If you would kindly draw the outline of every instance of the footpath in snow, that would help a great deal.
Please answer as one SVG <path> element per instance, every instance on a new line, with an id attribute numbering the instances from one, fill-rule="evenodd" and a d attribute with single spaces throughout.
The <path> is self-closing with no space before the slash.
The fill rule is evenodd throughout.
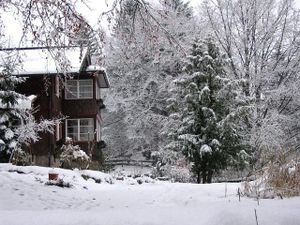
<path id="1" fill-rule="evenodd" d="M 204 185 L 192 184 L 187 184 L 153 181 L 144 177 L 141 183 L 131 178 L 121 181 L 115 180 L 112 176 L 100 172 L 56 169 L 62 179 L 70 184 L 72 188 L 67 188 L 45 185 L 48 179 L 49 168 L 37 167 L 19 167 L 8 164 L 0 164 L 0 225 L 124 225 L 257 225 L 254 212 L 256 208 L 258 225 L 300 225 L 300 198 L 259 200 L 259 206 L 256 200 L 243 197 L 240 203 L 237 194 L 237 190 L 240 184 L 227 184 L 227 193 L 225 198 L 225 183 Z"/>

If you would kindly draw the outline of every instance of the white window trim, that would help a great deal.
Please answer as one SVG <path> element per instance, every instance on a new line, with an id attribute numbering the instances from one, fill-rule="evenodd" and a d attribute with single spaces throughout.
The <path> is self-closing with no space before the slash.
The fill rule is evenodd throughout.
<path id="1" fill-rule="evenodd" d="M 77 136 L 77 140 L 73 140 L 73 141 L 78 142 L 88 142 L 88 140 L 80 140 L 80 122 L 78 122 L 78 121 L 82 120 L 86 120 L 88 119 L 92 120 L 93 128 L 93 132 L 94 133 L 90 134 L 91 139 L 89 140 L 92 141 L 95 139 L 94 136 L 95 125 L 94 122 L 95 124 L 95 119 L 93 118 L 69 118 L 71 119 L 66 119 L 65 122 L 65 137 L 68 137 L 68 123 L 67 121 L 73 120 L 77 120 L 77 127 L 78 129 Z"/>
<path id="2" fill-rule="evenodd" d="M 94 84 L 93 79 L 74 79 L 70 80 L 67 80 L 65 86 L 65 93 L 64 95 L 66 96 L 64 96 L 66 100 L 76 100 L 89 99 L 93 99 L 94 97 Z M 76 85 L 77 90 L 77 94 L 81 93 L 79 91 L 80 87 L 79 89 L 80 85 L 79 87 L 79 81 L 87 81 L 85 80 L 92 81 L 92 97 L 81 97 L 73 98 L 67 97 L 68 87 L 68 86 L 67 82 L 70 81 L 76 81 L 77 83 L 77 87 Z"/>

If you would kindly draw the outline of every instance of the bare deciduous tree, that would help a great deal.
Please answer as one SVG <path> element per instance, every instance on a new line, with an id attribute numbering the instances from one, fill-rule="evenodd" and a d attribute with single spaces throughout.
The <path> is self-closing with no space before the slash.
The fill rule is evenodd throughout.
<path id="1" fill-rule="evenodd" d="M 209 26 L 211 31 L 229 58 L 230 70 L 233 76 L 240 81 L 243 86 L 244 94 L 254 100 L 252 105 L 253 111 L 250 117 L 248 139 L 257 150 L 257 155 L 260 155 L 262 148 L 268 148 L 275 149 L 292 144 L 299 143 L 299 135 L 300 127 L 296 119 L 298 115 L 299 103 L 297 99 L 299 92 L 294 86 L 299 84 L 299 74 L 300 70 L 299 63 L 300 58 L 299 51 L 300 36 L 299 23 L 300 23 L 299 12 L 295 9 L 293 0 L 274 0 L 262 1 L 252 0 L 248 1 L 240 0 L 208 0 L 203 3 L 202 12 L 203 18 Z"/>

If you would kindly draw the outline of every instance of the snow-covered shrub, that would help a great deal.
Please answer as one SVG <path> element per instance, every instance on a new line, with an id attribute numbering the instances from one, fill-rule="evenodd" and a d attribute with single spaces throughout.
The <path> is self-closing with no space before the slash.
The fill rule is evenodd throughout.
<path id="1" fill-rule="evenodd" d="M 176 152 L 164 149 L 163 151 L 156 151 L 152 153 L 152 157 L 156 162 L 156 164 L 151 174 L 155 177 L 163 177 L 168 178 L 174 182 L 183 182 L 183 183 L 192 181 L 191 180 L 191 176 L 190 169 L 186 162 L 184 158 L 182 158 L 181 154 L 177 153 Z"/>
<path id="2" fill-rule="evenodd" d="M 125 183 L 129 185 L 134 185 L 139 184 L 137 180 L 133 178 L 129 177 L 125 179 Z"/>
<path id="3" fill-rule="evenodd" d="M 78 145 L 73 145 L 73 142 L 71 138 L 67 138 L 64 145 L 61 148 L 62 152 L 60 156 L 61 167 L 67 169 L 72 169 L 76 168 L 81 169 L 87 169 L 89 166 L 90 162 L 90 158 L 83 150 L 82 151 Z"/>
<path id="4" fill-rule="evenodd" d="M 284 198 L 282 197 L 300 196 L 300 159 L 299 155 L 297 156 L 292 152 L 284 152 L 273 158 L 267 167 L 263 169 L 261 175 L 255 181 L 249 182 L 244 182 L 244 194 L 249 197 L 264 198 L 272 198 L 277 197 Z"/>
<path id="5" fill-rule="evenodd" d="M 114 182 L 114 181 L 113 177 L 105 173 L 103 173 L 99 171 L 83 170 L 82 172 L 81 170 L 81 175 L 85 180 L 92 179 L 97 183 L 101 184 L 104 183 L 113 184 Z"/>
<path id="6" fill-rule="evenodd" d="M 70 188 L 72 187 L 72 184 L 63 180 L 64 179 L 59 179 L 57 180 L 51 180 L 46 182 L 45 185 L 51 186 L 55 186 Z"/>
<path id="7" fill-rule="evenodd" d="M 165 176 L 169 177 L 170 178 L 172 182 L 179 182 L 186 183 L 191 181 L 191 175 L 190 171 L 188 167 L 172 166 L 169 165 L 164 167 L 164 172 Z"/>
<path id="8" fill-rule="evenodd" d="M 138 184 L 149 183 L 155 183 L 154 179 L 153 179 L 148 176 L 143 176 L 136 178 L 136 179 L 138 183 Z"/>
<path id="9" fill-rule="evenodd" d="M 24 151 L 21 149 L 16 149 L 14 152 L 14 154 L 12 158 L 12 164 L 20 166 L 26 166 L 31 165 L 31 160 L 32 162 L 31 158 L 30 154 L 29 154 L 25 151 Z"/>

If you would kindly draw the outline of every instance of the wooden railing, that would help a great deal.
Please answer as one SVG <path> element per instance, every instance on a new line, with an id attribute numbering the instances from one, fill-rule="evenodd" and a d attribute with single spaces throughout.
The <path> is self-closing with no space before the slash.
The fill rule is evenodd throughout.
<path id="1" fill-rule="evenodd" d="M 123 166 L 124 165 L 129 166 L 133 166 L 148 167 L 152 167 L 152 166 L 154 162 L 153 160 L 140 160 L 124 159 L 111 159 L 106 161 L 105 160 L 105 164 L 111 166 L 115 166 L 119 165 Z"/>

